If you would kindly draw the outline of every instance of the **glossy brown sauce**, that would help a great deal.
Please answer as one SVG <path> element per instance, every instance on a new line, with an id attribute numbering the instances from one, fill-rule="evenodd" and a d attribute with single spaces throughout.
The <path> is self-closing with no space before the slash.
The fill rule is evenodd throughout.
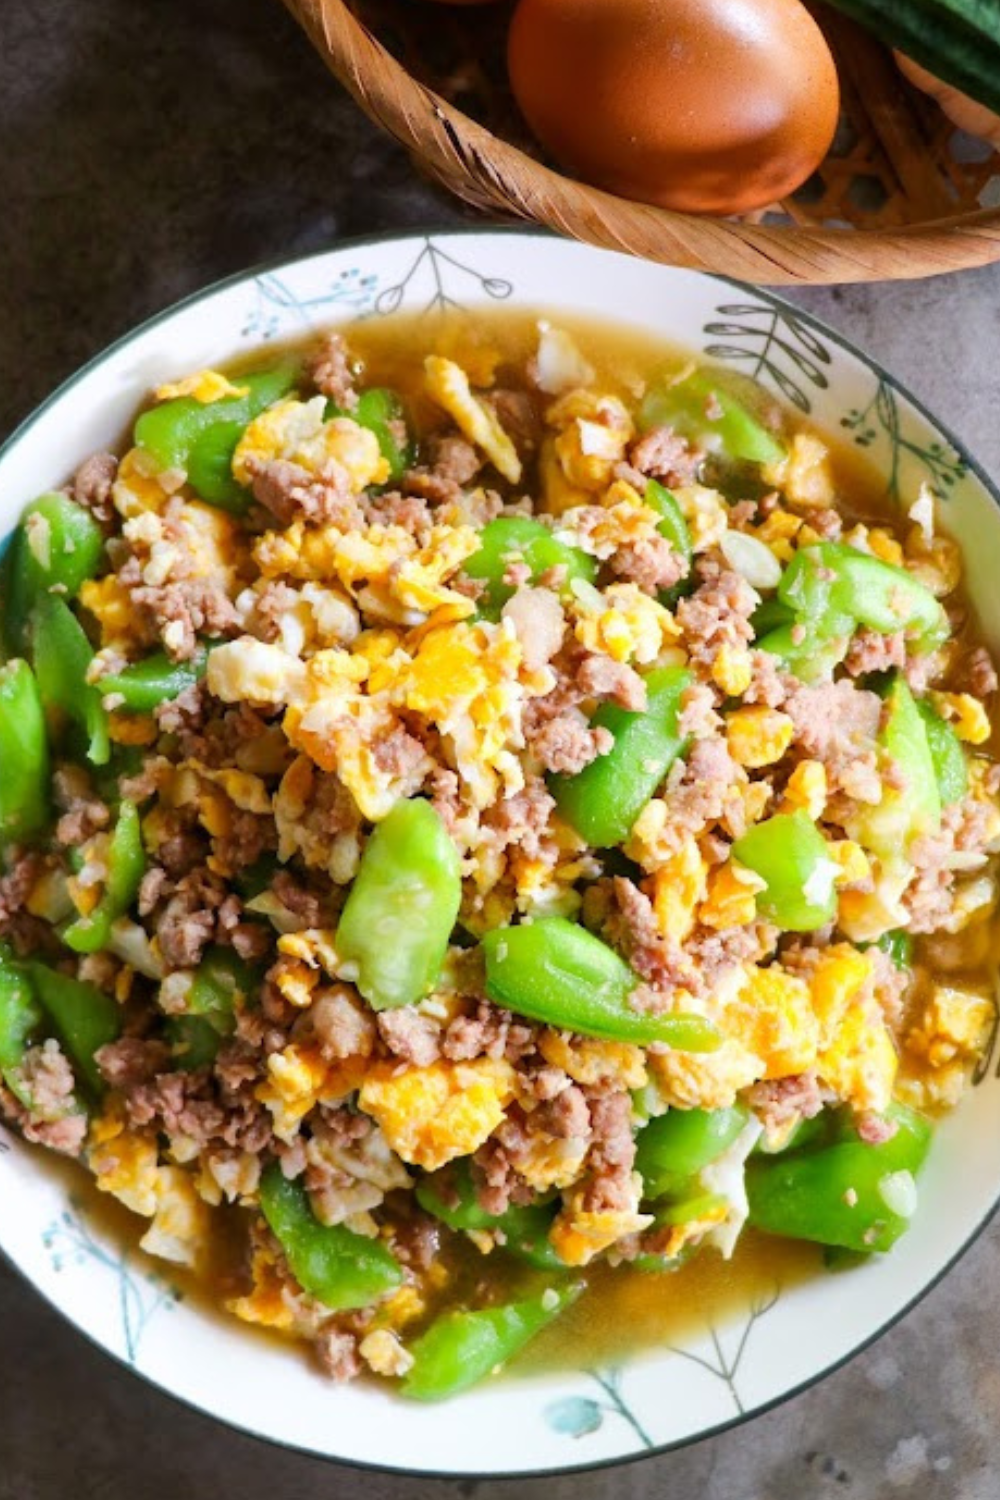
<path id="1" fill-rule="evenodd" d="M 820 1247 L 744 1231 L 729 1262 L 711 1248 L 695 1255 L 677 1271 L 657 1274 L 599 1263 L 576 1274 L 588 1284 L 585 1295 L 520 1356 L 513 1371 L 601 1366 L 648 1348 L 667 1347 L 766 1304 L 775 1292 L 823 1272 Z M 464 363 L 497 349 L 496 385 L 523 386 L 524 364 L 536 348 L 538 313 L 489 310 L 474 314 L 422 315 L 362 321 L 348 329 L 350 347 L 364 361 L 363 385 L 388 385 L 403 394 L 418 432 L 441 424 L 441 414 L 422 393 L 423 357 L 437 351 Z M 597 374 L 597 385 L 633 404 L 651 377 L 688 366 L 697 356 L 638 330 L 556 314 L 547 315 L 554 325 L 569 330 Z M 209 1266 L 197 1276 L 151 1258 L 147 1264 L 212 1315 L 229 1319 L 221 1304 L 246 1288 L 247 1210 L 225 1207 L 213 1211 L 215 1235 Z M 456 1239 L 442 1250 L 450 1275 L 429 1315 L 456 1303 L 481 1301 L 486 1288 L 490 1301 L 502 1301 L 538 1284 L 539 1276 L 497 1251 L 486 1258 L 468 1242 Z M 884 479 L 864 454 L 820 429 L 830 447 L 844 514 L 850 518 L 900 529 L 907 521 L 887 500 Z M 997 923 L 992 921 L 939 945 L 922 940 L 916 954 L 948 973 L 950 981 L 986 989 L 984 975 L 1000 954 Z M 146 1222 L 94 1188 L 88 1174 L 74 1164 L 56 1163 L 70 1192 L 114 1239 L 137 1245 Z M 774 403 L 762 389 L 726 371 L 722 382 L 765 416 Z M 271 345 L 229 367 L 232 373 L 273 363 L 282 351 Z M 974 642 L 980 637 L 967 604 L 960 636 Z M 246 1336 L 286 1341 L 282 1335 L 244 1324 Z M 814 429 L 782 408 L 786 426 Z M 523 487 L 530 492 L 530 472 Z"/>

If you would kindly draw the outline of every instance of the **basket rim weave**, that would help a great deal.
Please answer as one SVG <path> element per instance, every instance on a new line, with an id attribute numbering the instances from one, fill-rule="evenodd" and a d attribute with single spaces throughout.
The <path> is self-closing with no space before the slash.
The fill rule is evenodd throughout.
<path id="1" fill-rule="evenodd" d="M 342 0 L 284 0 L 330 69 L 368 116 L 417 156 L 436 180 L 478 206 L 507 216 L 534 221 L 582 241 L 647 259 L 767 284 L 797 284 L 912 279 L 985 266 L 1000 260 L 1000 208 L 985 209 L 889 229 L 862 229 L 763 224 L 690 215 L 630 201 L 563 176 L 487 130 L 410 75 Z"/>

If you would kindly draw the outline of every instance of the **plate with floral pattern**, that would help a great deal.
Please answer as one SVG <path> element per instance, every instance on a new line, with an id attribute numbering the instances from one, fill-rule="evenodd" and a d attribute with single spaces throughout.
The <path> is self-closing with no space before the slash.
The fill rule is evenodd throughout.
<path id="1" fill-rule="evenodd" d="M 891 1253 L 848 1272 L 783 1283 L 779 1269 L 767 1289 L 724 1317 L 706 1310 L 671 1347 L 646 1348 L 613 1364 L 504 1376 L 442 1406 L 410 1405 L 375 1385 L 332 1386 L 299 1350 L 213 1314 L 172 1281 L 170 1266 L 148 1260 L 91 1211 L 84 1185 L 0 1128 L 0 1248 L 36 1290 L 96 1344 L 170 1395 L 236 1428 L 318 1456 L 411 1473 L 510 1475 L 599 1466 L 669 1449 L 751 1418 L 837 1367 L 900 1317 L 948 1268 L 982 1228 L 1000 1196 L 1000 1075 L 994 1037 L 960 1108 L 940 1125 L 913 1227 Z M 82 456 L 117 442 L 150 384 L 336 325 L 403 312 L 523 308 L 591 317 L 639 329 L 754 378 L 794 412 L 865 453 L 884 478 L 887 499 L 905 511 L 928 482 L 965 554 L 968 586 L 988 639 L 1000 647 L 1000 513 L 997 492 L 948 432 L 882 368 L 815 319 L 765 292 L 695 272 L 649 264 L 533 232 L 474 230 L 353 242 L 310 257 L 233 276 L 152 319 L 87 365 L 25 422 L 0 453 L 0 530 L 9 530 L 28 499 L 68 477 Z"/>

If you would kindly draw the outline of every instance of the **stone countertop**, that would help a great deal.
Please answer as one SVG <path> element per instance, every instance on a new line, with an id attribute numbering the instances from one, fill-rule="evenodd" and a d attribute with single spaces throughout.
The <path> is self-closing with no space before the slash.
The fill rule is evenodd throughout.
<path id="1" fill-rule="evenodd" d="M 399 148 L 373 130 L 334 84 L 276 0 L 16 0 L 5 9 L 0 71 L 0 179 L 5 223 L 0 242 L 0 437 L 74 368 L 142 319 L 202 285 L 256 262 L 317 250 L 347 236 L 388 229 L 467 222 L 467 211 L 423 183 Z M 880 1500 L 997 1500 L 1000 1495 L 1000 1310 L 991 1289 L 1000 1284 L 1000 1225 L 994 1224 L 940 1287 L 873 1348 L 818 1386 L 749 1425 L 669 1456 L 590 1476 L 518 1482 L 517 1493 L 552 1500 L 697 1496 L 701 1500 L 822 1500 L 835 1496 Z M 445 1494 L 442 1482 L 365 1475 L 263 1446 L 177 1406 L 91 1349 L 6 1269 L 0 1266 L 0 1500 L 119 1500 L 177 1500 L 177 1496 L 239 1495 L 244 1500 L 316 1500 L 322 1495 L 389 1500 Z M 987 468 L 1000 474 L 1000 372 L 995 357 L 1000 311 L 999 269 L 915 284 L 802 291 L 794 297 L 878 357 L 952 426 Z M 515 1491 L 499 1482 L 450 1486 L 488 1500 Z"/>

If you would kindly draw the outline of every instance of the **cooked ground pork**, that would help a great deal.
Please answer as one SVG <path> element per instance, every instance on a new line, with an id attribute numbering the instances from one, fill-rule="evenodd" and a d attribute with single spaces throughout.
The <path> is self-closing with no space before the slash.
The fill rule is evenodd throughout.
<path id="1" fill-rule="evenodd" d="M 251 488 L 255 499 L 284 527 L 296 520 L 303 520 L 311 523 L 335 525 L 347 528 L 360 522 L 361 510 L 352 492 L 347 472 L 333 460 L 328 461 L 320 476 L 314 476 L 300 465 L 282 459 L 253 464 Z"/>
<path id="2" fill-rule="evenodd" d="M 805 752 L 825 764 L 832 787 L 838 788 L 857 801 L 876 804 L 882 797 L 882 784 L 877 764 L 875 741 L 882 714 L 881 701 L 875 693 L 857 687 L 847 678 L 815 687 L 799 687 L 790 694 L 783 707 L 795 726 L 797 741 Z"/>
<path id="3" fill-rule="evenodd" d="M 905 634 L 901 631 L 889 635 L 863 628 L 852 639 L 844 664 L 847 671 L 853 676 L 861 676 L 897 668 L 902 669 L 906 664 L 907 655 Z"/>
<path id="4" fill-rule="evenodd" d="M 597 1213 L 627 1211 L 635 1201 L 632 1177 L 636 1148 L 631 1119 L 632 1101 L 628 1093 L 610 1092 L 590 1097 L 589 1108 L 592 1142 L 587 1160 L 590 1177 L 584 1192 L 583 1207 L 585 1212 Z"/>
<path id="5" fill-rule="evenodd" d="M 731 570 L 722 569 L 717 563 L 702 561 L 698 570 L 702 582 L 691 596 L 678 602 L 675 616 L 683 631 L 693 661 L 710 665 L 723 647 L 736 647 L 744 645 L 753 639 L 753 628 L 749 620 L 758 602 L 758 596 L 741 575 Z"/>
<path id="6" fill-rule="evenodd" d="M 537 407 L 529 392 L 522 390 L 498 388 L 489 392 L 486 397 L 487 404 L 492 408 L 501 424 L 511 438 L 522 457 L 527 457 L 534 453 L 540 442 L 542 426 Z"/>
<path id="7" fill-rule="evenodd" d="M 989 652 L 985 647 L 976 647 L 968 656 L 964 665 L 963 680 L 969 691 L 977 697 L 984 698 L 996 692 L 998 687 L 997 672 Z"/>
<path id="8" fill-rule="evenodd" d="M 567 1081 L 567 1085 L 551 1098 L 544 1100 L 532 1114 L 532 1121 L 541 1130 L 558 1139 L 583 1139 L 589 1137 L 591 1130 L 591 1113 L 584 1090 Z"/>
<path id="9" fill-rule="evenodd" d="M 583 695 L 600 699 L 608 699 L 624 709 L 634 712 L 643 712 L 647 703 L 647 693 L 645 681 L 639 673 L 627 665 L 600 654 L 585 656 L 577 670 L 576 681 Z"/>
<path id="10" fill-rule="evenodd" d="M 692 484 L 697 477 L 704 455 L 673 429 L 667 426 L 659 426 L 652 429 L 631 446 L 628 460 L 639 473 L 661 479 L 668 487 Z"/>
<path id="11" fill-rule="evenodd" d="M 605 728 L 592 728 L 582 713 L 576 709 L 569 710 L 543 723 L 536 729 L 526 730 L 526 738 L 530 752 L 547 771 L 568 775 L 577 774 L 599 756 L 610 752 L 614 743 L 613 735 Z"/>
<path id="12" fill-rule="evenodd" d="M 688 570 L 686 560 L 675 551 L 667 537 L 657 536 L 628 543 L 618 548 L 609 559 L 609 567 L 616 577 L 635 584 L 646 593 L 654 595 L 671 588 L 686 576 Z"/>
<path id="13" fill-rule="evenodd" d="M 118 468 L 118 460 L 115 455 L 103 452 L 92 455 L 76 470 L 72 486 L 72 498 L 79 504 L 91 511 L 102 524 L 109 525 L 115 516 L 111 500 L 112 489 Z"/>
<path id="14" fill-rule="evenodd" d="M 358 397 L 355 388 L 350 358 L 344 338 L 339 332 L 332 332 L 325 337 L 319 348 L 308 364 L 307 373 L 315 388 L 344 410 L 353 411 L 357 404 Z"/>
<path id="15" fill-rule="evenodd" d="M 94 834 L 107 827 L 111 814 L 105 802 L 96 796 L 85 772 L 77 766 L 64 765 L 56 768 L 52 782 L 53 797 L 61 812 L 56 828 L 56 841 L 66 847 L 79 849 Z"/>
<path id="16" fill-rule="evenodd" d="M 747 1101 L 758 1115 L 768 1136 L 778 1137 L 799 1121 L 814 1118 L 824 1107 L 824 1096 L 815 1074 L 811 1072 L 773 1080 L 762 1080 L 752 1085 L 747 1094 Z"/>
<path id="17" fill-rule="evenodd" d="M 151 453 L 99 454 L 78 469 L 71 493 L 100 520 L 106 542 L 95 576 L 66 598 L 96 652 L 87 678 L 98 684 L 156 654 L 199 665 L 198 681 L 140 713 L 119 695 L 106 698 L 108 742 L 53 706 L 48 816 L 0 828 L 0 968 L 30 955 L 102 992 L 101 1099 L 82 1085 L 75 1038 L 35 1012 L 0 1080 L 0 1115 L 26 1137 L 87 1160 L 101 1181 L 194 1263 L 218 1211 L 247 1231 L 230 1307 L 310 1343 L 331 1376 L 399 1375 L 424 1324 L 460 1296 L 474 1307 L 498 1302 L 496 1271 L 519 1249 L 517 1224 L 480 1221 L 471 1234 L 474 1275 L 434 1202 L 497 1214 L 529 1204 L 572 1275 L 657 1254 L 672 1264 L 739 1228 L 738 1168 L 722 1225 L 667 1223 L 636 1168 L 636 1136 L 662 1110 L 746 1106 L 778 1147 L 798 1123 L 832 1107 L 853 1114 L 861 1141 L 883 1143 L 890 1099 L 933 1112 L 954 1100 L 979 1059 L 1000 848 L 1000 772 L 986 750 L 996 673 L 957 585 L 959 557 L 943 535 L 930 549 L 862 494 L 828 508 L 825 458 L 812 433 L 788 440 L 789 464 L 763 473 L 702 451 L 667 426 L 639 434 L 646 373 L 610 381 L 560 334 L 547 352 L 545 393 L 506 338 L 456 324 L 452 358 L 427 344 L 401 361 L 364 323 L 314 349 L 299 387 L 240 435 L 232 472 L 253 494 L 245 516 L 202 503 L 182 469 L 157 473 Z M 759 646 L 766 613 L 780 630 L 781 570 L 818 536 L 897 558 L 944 603 L 954 638 L 924 654 L 914 627 L 882 632 L 855 624 L 842 662 L 785 660 Z M 344 1226 L 396 1256 L 401 1284 L 363 1307 L 335 1313 L 300 1286 L 262 1211 L 263 1183 L 281 1185 L 324 1226 Z M 936 820 L 918 759 L 887 756 L 884 684 L 894 672 L 957 730 L 969 786 Z M 593 1025 L 573 1005 L 608 999 L 583 960 L 563 971 L 542 924 L 577 922 L 614 951 L 602 956 L 633 1016 Z M 790 895 L 742 837 L 799 811 L 822 837 Z M 560 784 L 607 756 L 606 812 L 621 817 L 617 846 L 590 848 Z M 365 381 L 398 390 L 406 415 L 388 433 L 410 469 L 388 483 L 357 399 Z M 625 1038 L 675 1012 L 704 1017 L 722 1033 L 719 1051 L 691 1053 Z M 642 501 L 652 476 L 675 489 L 689 534 L 671 545 Z M 651 671 L 688 671 L 676 718 L 648 719 Z M 413 1003 L 387 1003 L 364 943 L 391 946 Z M 143 852 L 110 871 L 120 799 L 138 806 Z M 71 924 L 103 900 L 114 921 L 106 948 L 77 954 Z M 495 970 L 529 921 L 543 954 L 508 990 Z M 494 558 L 479 534 L 497 517 L 531 520 L 528 545 Z M 427 833 L 392 844 L 398 800 L 422 798 Z M 186 388 L 208 408 L 223 376 L 204 370 Z M 898 928 L 915 938 L 912 963 L 877 945 Z M 355 939 L 340 918 L 353 890 L 365 918 Z M 459 910 L 452 932 L 434 932 L 436 915 Z M 794 644 L 809 638 L 802 610 L 789 626 Z M 628 794 L 642 776 L 649 797 L 638 809 Z M 814 923 L 786 910 L 807 895 Z M 523 1016 L 489 998 L 510 993 Z"/>
<path id="18" fill-rule="evenodd" d="M 427 1067 L 439 1057 L 441 1052 L 441 1028 L 437 1022 L 408 1008 L 385 1012 L 378 1017 L 378 1031 L 392 1055 L 409 1064 L 420 1067 Z"/>
<path id="19" fill-rule="evenodd" d="M 739 770 L 724 741 L 715 739 L 698 739 L 692 747 L 685 761 L 678 761 L 669 774 L 666 785 L 666 799 L 669 811 L 668 836 L 676 847 L 688 834 L 698 834 L 721 817 L 726 807 L 729 790 L 737 779 Z"/>
<path id="20" fill-rule="evenodd" d="M 164 585 L 142 585 L 131 589 L 130 598 L 146 631 L 147 638 L 158 638 L 171 659 L 178 662 L 191 660 L 197 653 L 201 633 L 217 639 L 237 634 L 240 628 L 239 617 L 231 600 L 214 582 L 203 580 L 184 580 Z"/>

